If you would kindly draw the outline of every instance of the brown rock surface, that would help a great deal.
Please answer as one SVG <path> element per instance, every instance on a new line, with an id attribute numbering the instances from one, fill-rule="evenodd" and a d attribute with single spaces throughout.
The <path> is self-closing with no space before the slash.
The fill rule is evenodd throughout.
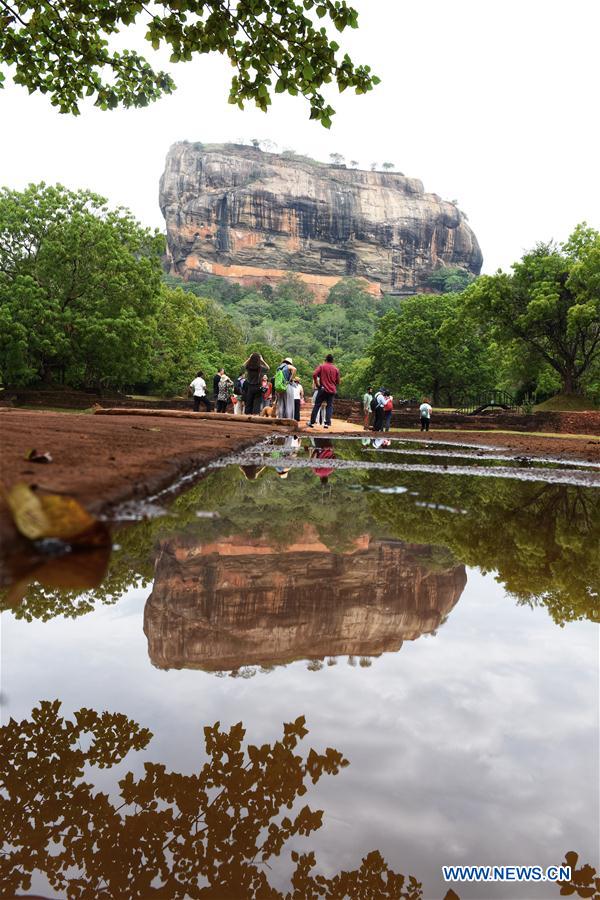
<path id="1" fill-rule="evenodd" d="M 247 285 L 276 282 L 293 270 L 310 285 L 318 299 L 323 299 L 331 286 L 343 276 L 364 277 L 374 295 L 382 291 L 412 292 L 426 288 L 427 277 L 439 266 L 462 267 L 478 275 L 483 260 L 476 237 L 457 206 L 425 191 L 421 182 L 398 173 L 364 171 L 314 162 L 304 157 L 281 156 L 240 145 L 178 142 L 170 148 L 160 186 L 160 204 L 166 223 L 171 272 L 196 281 L 214 273 Z"/>
<path id="2" fill-rule="evenodd" d="M 427 566 L 430 548 L 393 541 L 371 540 L 367 534 L 357 540 L 349 553 L 333 553 L 321 542 L 313 528 L 307 524 L 295 542 L 279 550 L 260 538 L 232 536 L 207 545 L 185 536 L 165 540 L 160 546 L 156 563 L 154 588 L 145 606 L 144 625 L 151 662 L 159 668 L 201 668 L 209 671 L 234 670 L 247 665 L 275 665 L 293 660 L 342 655 L 368 656 L 401 649 L 402 643 L 435 630 L 459 599 L 467 581 L 464 565 L 441 570 Z"/>

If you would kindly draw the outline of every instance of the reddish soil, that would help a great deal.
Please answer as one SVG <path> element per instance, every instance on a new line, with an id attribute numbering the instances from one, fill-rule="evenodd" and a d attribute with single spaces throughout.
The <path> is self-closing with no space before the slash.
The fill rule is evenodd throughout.
<path id="1" fill-rule="evenodd" d="M 0 413 L 0 483 L 5 489 L 19 481 L 72 495 L 94 514 L 109 514 L 112 507 L 126 500 L 145 498 L 170 484 L 180 476 L 193 471 L 224 455 L 251 445 L 274 432 L 287 430 L 276 426 L 234 421 L 230 422 L 141 416 L 100 416 L 50 412 L 3 409 Z M 0 537 L 5 549 L 18 539 L 10 514 L 4 501 L 0 499 Z M 45 464 L 27 462 L 24 457 L 32 448 L 52 454 L 53 462 Z"/>

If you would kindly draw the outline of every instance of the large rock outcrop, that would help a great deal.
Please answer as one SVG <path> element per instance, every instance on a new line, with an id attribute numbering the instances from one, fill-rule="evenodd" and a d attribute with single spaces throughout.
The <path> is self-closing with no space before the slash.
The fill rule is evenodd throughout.
<path id="1" fill-rule="evenodd" d="M 413 640 L 436 629 L 458 601 L 467 581 L 464 565 L 433 569 L 430 563 L 431 548 L 394 541 L 371 540 L 368 535 L 359 538 L 350 552 L 334 554 L 320 541 L 313 527 L 307 525 L 294 543 L 280 549 L 258 537 L 254 539 L 240 536 L 224 537 L 211 544 L 202 544 L 192 537 L 180 536 L 162 541 L 157 557 L 153 590 L 145 605 L 144 626 L 151 662 L 159 668 L 199 668 L 209 671 L 228 671 L 251 665 L 269 666 L 299 659 L 320 659 L 337 655 L 370 656 L 400 649 L 404 640 Z"/>
<path id="2" fill-rule="evenodd" d="M 397 173 L 364 171 L 314 162 L 304 157 L 291 157 L 268 153 L 242 145 L 205 145 L 181 141 L 170 148 L 160 186 L 160 205 L 166 221 L 169 263 L 173 274 L 198 281 L 210 274 L 221 275 L 249 286 L 275 282 L 293 271 L 311 285 L 317 299 L 323 299 L 330 287 L 343 277 L 364 277 L 372 293 L 389 292 L 408 293 L 426 289 L 428 276 L 440 266 L 461 267 L 478 275 L 483 260 L 476 237 L 457 206 L 425 191 L 420 181 Z"/>

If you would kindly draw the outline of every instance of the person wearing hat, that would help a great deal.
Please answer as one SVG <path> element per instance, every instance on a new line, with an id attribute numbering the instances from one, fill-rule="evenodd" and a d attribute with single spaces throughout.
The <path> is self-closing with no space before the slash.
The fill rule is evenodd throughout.
<path id="1" fill-rule="evenodd" d="M 296 367 L 294 367 L 292 358 L 288 356 L 282 360 L 282 363 L 277 367 L 274 384 L 276 392 L 277 402 L 277 416 L 281 418 L 294 419 L 294 406 L 295 392 L 293 384 L 297 371 Z M 279 372 L 283 373 L 278 378 Z"/>

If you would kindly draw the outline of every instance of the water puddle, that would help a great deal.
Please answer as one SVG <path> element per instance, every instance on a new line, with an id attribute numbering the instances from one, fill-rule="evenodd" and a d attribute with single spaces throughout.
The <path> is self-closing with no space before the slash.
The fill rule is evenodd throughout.
<path id="1" fill-rule="evenodd" d="M 600 567 L 600 475 L 593 467 L 554 461 L 532 464 L 464 446 L 380 445 L 320 438 L 264 443 L 150 499 L 120 512 L 110 559 L 56 557 L 41 562 L 30 582 L 5 590 L 2 598 L 2 753 L 11 775 L 1 786 L 5 848 L 0 870 L 11 895 L 29 891 L 48 897 L 191 896 L 239 897 L 286 896 L 293 878 L 297 896 L 390 896 L 442 900 L 447 890 L 440 866 L 476 864 L 559 865 L 569 849 L 597 866 L 598 826 L 598 639 Z M 452 884 L 459 898 L 559 898 L 555 884 Z M 399 892 L 400 874 L 417 879 L 412 894 Z"/>

